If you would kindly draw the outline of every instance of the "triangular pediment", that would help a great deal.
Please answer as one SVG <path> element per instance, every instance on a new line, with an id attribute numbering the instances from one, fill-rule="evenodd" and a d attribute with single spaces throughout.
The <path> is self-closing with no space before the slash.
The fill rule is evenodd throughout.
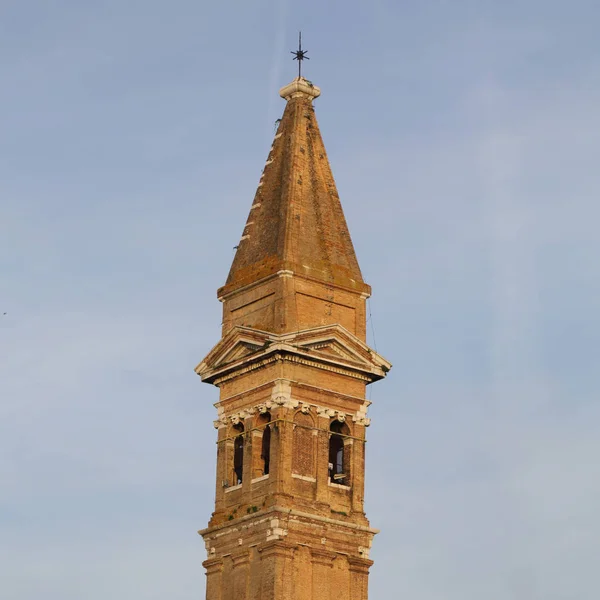
<path id="1" fill-rule="evenodd" d="M 252 344 L 245 341 L 239 341 L 232 349 L 232 350 L 225 355 L 220 362 L 224 364 L 238 360 L 255 352 L 259 350 L 262 347 L 260 345 Z"/>
<path id="2" fill-rule="evenodd" d="M 363 363 L 369 359 L 356 352 L 352 348 L 336 339 L 333 338 L 328 340 L 305 344 L 299 344 L 298 347 L 309 352 L 313 355 L 320 355 L 335 360 L 340 360 L 352 362 Z"/>
<path id="3" fill-rule="evenodd" d="M 275 334 L 244 327 L 234 327 L 213 349 L 195 370 L 206 381 L 211 381 L 225 373 L 242 369 L 276 354 L 289 360 L 300 360 L 306 364 L 312 364 L 317 367 L 342 369 L 351 372 L 359 372 L 373 380 L 383 378 L 392 365 L 341 325 L 329 325 L 287 334 Z"/>
<path id="4" fill-rule="evenodd" d="M 374 367 L 388 369 L 392 366 L 369 347 L 343 327 L 339 325 L 332 325 L 299 332 L 296 337 L 296 344 L 298 348 L 312 355 L 339 362 L 357 367 L 361 366 L 370 369 Z"/>
<path id="5" fill-rule="evenodd" d="M 204 373 L 220 369 L 230 364 L 236 363 L 260 351 L 268 341 L 269 333 L 255 330 L 244 327 L 236 327 L 214 347 L 196 369 L 196 372 L 204 378 Z"/>

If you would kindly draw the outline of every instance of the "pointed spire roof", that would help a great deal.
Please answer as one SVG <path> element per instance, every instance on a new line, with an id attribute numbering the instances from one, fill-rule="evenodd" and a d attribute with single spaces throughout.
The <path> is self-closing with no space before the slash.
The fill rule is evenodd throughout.
<path id="1" fill-rule="evenodd" d="M 280 94 L 287 102 L 262 174 L 254 200 L 225 286 L 218 293 L 222 296 L 281 271 L 288 272 L 363 292 L 369 290 L 362 277 L 312 104 L 313 99 L 320 95 L 320 90 L 306 79 L 299 77 L 280 90 Z"/>

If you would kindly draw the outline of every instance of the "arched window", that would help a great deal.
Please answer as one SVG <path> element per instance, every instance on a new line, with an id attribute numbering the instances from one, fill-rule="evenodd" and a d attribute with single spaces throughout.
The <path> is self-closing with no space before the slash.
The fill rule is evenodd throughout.
<path id="1" fill-rule="evenodd" d="M 233 460 L 233 475 L 234 485 L 242 484 L 243 474 L 244 450 L 244 427 L 242 423 L 238 423 L 233 427 L 235 438 L 234 437 Z"/>
<path id="2" fill-rule="evenodd" d="M 261 451 L 260 456 L 262 475 L 268 475 L 270 470 L 270 459 L 271 437 L 271 416 L 268 411 L 260 416 L 259 425 L 262 429 Z"/>
<path id="3" fill-rule="evenodd" d="M 350 465 L 349 454 L 350 445 L 344 444 L 349 434 L 349 427 L 344 423 L 336 420 L 331 423 L 330 429 L 329 450 L 329 477 L 331 482 L 344 485 L 349 485 L 349 469 Z"/>

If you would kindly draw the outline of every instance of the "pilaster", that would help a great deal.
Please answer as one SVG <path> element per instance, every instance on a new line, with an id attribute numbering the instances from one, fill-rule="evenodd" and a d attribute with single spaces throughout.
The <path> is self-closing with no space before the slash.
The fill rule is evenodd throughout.
<path id="1" fill-rule="evenodd" d="M 313 598 L 320 600 L 336 600 L 338 599 L 330 594 L 331 582 L 331 572 L 336 553 L 319 548 L 311 548 L 311 553 L 313 581 Z"/>
<path id="2" fill-rule="evenodd" d="M 223 560 L 219 558 L 212 558 L 214 559 L 209 559 L 203 562 L 203 566 L 206 571 L 206 600 L 223 600 L 222 595 L 222 575 L 224 566 L 223 564 Z"/>

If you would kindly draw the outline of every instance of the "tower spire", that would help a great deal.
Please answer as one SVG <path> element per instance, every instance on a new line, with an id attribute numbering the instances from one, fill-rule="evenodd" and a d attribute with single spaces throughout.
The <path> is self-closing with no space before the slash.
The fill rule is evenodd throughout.
<path id="1" fill-rule="evenodd" d="M 297 78 L 280 90 L 280 94 L 287 102 L 264 167 L 244 229 L 225 285 L 217 293 L 228 307 L 227 299 L 283 272 L 289 273 L 294 283 L 291 295 L 283 295 L 268 319 L 259 311 L 243 322 L 270 331 L 297 330 L 301 325 L 308 326 L 336 322 L 337 317 L 328 314 L 329 308 L 315 305 L 313 313 L 301 314 L 295 309 L 299 302 L 307 302 L 306 297 L 294 298 L 300 278 L 327 288 L 329 295 L 335 295 L 333 289 L 347 290 L 358 303 L 357 310 L 362 311 L 361 303 L 370 293 L 370 287 L 364 282 L 354 249 L 312 103 L 321 93 L 319 88 L 303 78 Z M 352 332 L 364 339 L 360 317 L 356 326 L 344 322 Z M 236 319 L 229 321 L 227 310 L 225 324 L 242 323 Z M 347 304 L 354 313 L 355 303 Z"/>

